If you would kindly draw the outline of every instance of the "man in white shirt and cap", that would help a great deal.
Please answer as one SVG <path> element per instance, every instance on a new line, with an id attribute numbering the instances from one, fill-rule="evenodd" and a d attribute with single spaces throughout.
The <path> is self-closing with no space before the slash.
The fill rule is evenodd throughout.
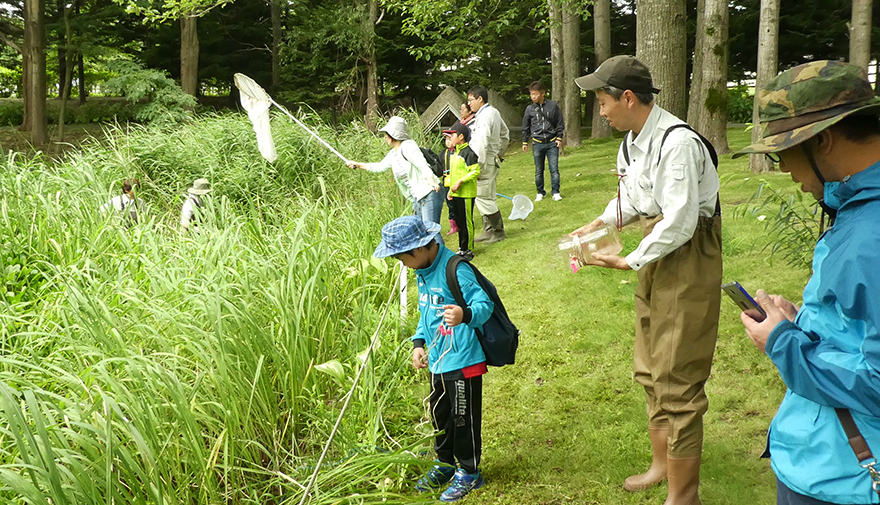
<path id="1" fill-rule="evenodd" d="M 476 206 L 483 218 L 483 233 L 474 239 L 475 242 L 491 243 L 504 240 L 506 236 L 502 217 L 496 202 L 496 182 L 500 170 L 501 156 L 509 143 L 509 129 L 502 119 L 499 111 L 488 104 L 488 91 L 480 86 L 474 86 L 468 93 L 468 107 L 474 114 L 471 138 L 469 145 L 477 155 L 480 168 L 480 174 L 477 181 L 477 195 L 475 201 Z"/>
<path id="2" fill-rule="evenodd" d="M 709 406 L 704 387 L 710 373 L 718 329 L 722 272 L 720 204 L 718 199 L 719 181 L 711 146 L 679 119 L 653 103 L 653 94 L 657 92 L 647 67 L 631 56 L 615 56 L 605 61 L 595 72 L 574 81 L 583 89 L 595 91 L 602 117 L 618 130 L 627 132 L 617 157 L 619 182 L 617 198 L 612 199 L 601 216 L 571 235 L 588 232 L 609 224 L 620 227 L 640 220 L 644 236 L 636 250 L 626 256 L 593 254 L 603 267 L 637 271 L 638 283 L 635 295 L 636 317 L 634 352 L 634 379 L 645 388 L 649 434 L 653 451 L 652 464 L 646 473 L 628 477 L 624 483 L 625 490 L 640 491 L 668 479 L 668 496 L 664 505 L 700 505 L 698 490 L 703 437 L 703 416 Z"/>

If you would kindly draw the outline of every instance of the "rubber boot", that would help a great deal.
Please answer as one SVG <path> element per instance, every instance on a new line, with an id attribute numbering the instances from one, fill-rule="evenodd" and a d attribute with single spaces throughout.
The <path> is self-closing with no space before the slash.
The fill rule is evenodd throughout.
<path id="1" fill-rule="evenodd" d="M 446 235 L 448 236 L 453 234 L 458 233 L 459 230 L 456 222 L 454 219 L 450 219 L 449 222 L 450 226 L 450 230 L 448 231 Z"/>
<path id="2" fill-rule="evenodd" d="M 667 478 L 667 448 L 669 432 L 669 427 L 649 427 L 649 433 L 652 449 L 652 462 L 649 468 L 645 473 L 631 476 L 625 479 L 624 485 L 624 489 L 631 492 L 644 490 L 660 483 Z"/>
<path id="3" fill-rule="evenodd" d="M 699 481 L 699 475 L 701 460 L 701 456 L 680 458 L 667 457 L 667 465 L 668 495 L 664 505 L 702 505 L 698 495 Z"/>
<path id="4" fill-rule="evenodd" d="M 493 236 L 492 230 L 493 231 L 487 216 L 482 216 L 483 226 L 483 230 L 482 234 L 473 239 L 475 243 L 485 242 Z"/>
<path id="5" fill-rule="evenodd" d="M 487 216 L 491 229 L 491 237 L 484 242 L 488 244 L 501 241 L 506 239 L 506 234 L 504 228 L 503 219 L 500 211 Z"/>

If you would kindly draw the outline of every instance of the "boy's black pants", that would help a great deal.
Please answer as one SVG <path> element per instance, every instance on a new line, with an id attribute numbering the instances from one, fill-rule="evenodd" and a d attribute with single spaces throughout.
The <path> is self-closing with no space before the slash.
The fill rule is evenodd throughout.
<path id="1" fill-rule="evenodd" d="M 439 432 L 435 439 L 435 448 L 439 462 L 454 466 L 457 459 L 461 468 L 468 473 L 475 473 L 478 469 L 481 453 L 482 376 L 452 380 L 445 380 L 442 374 L 432 374 L 430 402 L 431 415 L 435 430 Z"/>
<path id="2" fill-rule="evenodd" d="M 474 198 L 469 198 L 453 197 L 451 203 L 456 222 L 459 228 L 458 236 L 459 238 L 459 249 L 463 251 L 469 251 L 473 250 L 474 244 Z"/>

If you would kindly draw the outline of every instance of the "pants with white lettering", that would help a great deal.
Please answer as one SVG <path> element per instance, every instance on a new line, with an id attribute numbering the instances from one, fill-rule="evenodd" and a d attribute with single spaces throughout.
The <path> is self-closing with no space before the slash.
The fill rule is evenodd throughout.
<path id="1" fill-rule="evenodd" d="M 435 449 L 438 461 L 455 467 L 457 459 L 461 468 L 468 473 L 474 473 L 478 470 L 481 453 L 482 376 L 456 380 L 444 380 L 441 374 L 432 374 L 430 402 L 432 421 L 437 432 L 435 440 Z"/>

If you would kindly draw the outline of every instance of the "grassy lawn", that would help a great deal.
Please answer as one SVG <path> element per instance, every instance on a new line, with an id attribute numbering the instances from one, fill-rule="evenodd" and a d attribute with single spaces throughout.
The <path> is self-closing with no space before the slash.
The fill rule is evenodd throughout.
<path id="1" fill-rule="evenodd" d="M 539 201 L 526 221 L 506 221 L 508 240 L 487 246 L 477 245 L 475 263 L 496 283 L 512 318 L 523 331 L 517 365 L 491 370 L 484 385 L 483 469 L 488 485 L 467 499 L 470 504 L 611 504 L 662 503 L 666 494 L 665 484 L 643 493 L 627 493 L 621 488 L 625 476 L 646 470 L 650 457 L 642 388 L 631 379 L 636 273 L 587 268 L 572 274 L 565 253 L 557 250 L 557 238 L 597 217 L 617 191 L 614 164 L 619 139 L 584 142 L 584 147 L 569 150 L 560 162 L 562 201 Z M 711 406 L 706 416 L 701 495 L 706 504 L 773 503 L 776 482 L 767 460 L 758 459 L 765 445 L 766 429 L 786 389 L 769 360 L 755 349 L 742 330 L 737 308 L 725 297 L 722 301 L 720 328 L 712 375 L 707 386 Z M 725 283 L 736 279 L 752 292 L 760 287 L 799 301 L 807 273 L 789 266 L 779 257 L 771 257 L 764 246 L 773 240 L 765 231 L 763 223 L 752 217 L 736 217 L 734 210 L 748 201 L 762 179 L 792 192 L 797 188 L 786 174 L 774 173 L 757 176 L 749 171 L 747 158 L 732 160 L 728 154 L 721 161 Z M 533 155 L 517 152 L 506 159 L 498 183 L 498 191 L 511 196 L 520 193 L 535 198 Z M 641 237 L 637 225 L 623 230 L 624 254 L 634 249 Z M 749 136 L 739 129 L 729 130 L 731 149 L 746 145 Z M 511 208 L 510 202 L 499 198 L 499 205 L 506 218 Z M 457 249 L 457 237 L 449 236 L 446 244 Z"/>

